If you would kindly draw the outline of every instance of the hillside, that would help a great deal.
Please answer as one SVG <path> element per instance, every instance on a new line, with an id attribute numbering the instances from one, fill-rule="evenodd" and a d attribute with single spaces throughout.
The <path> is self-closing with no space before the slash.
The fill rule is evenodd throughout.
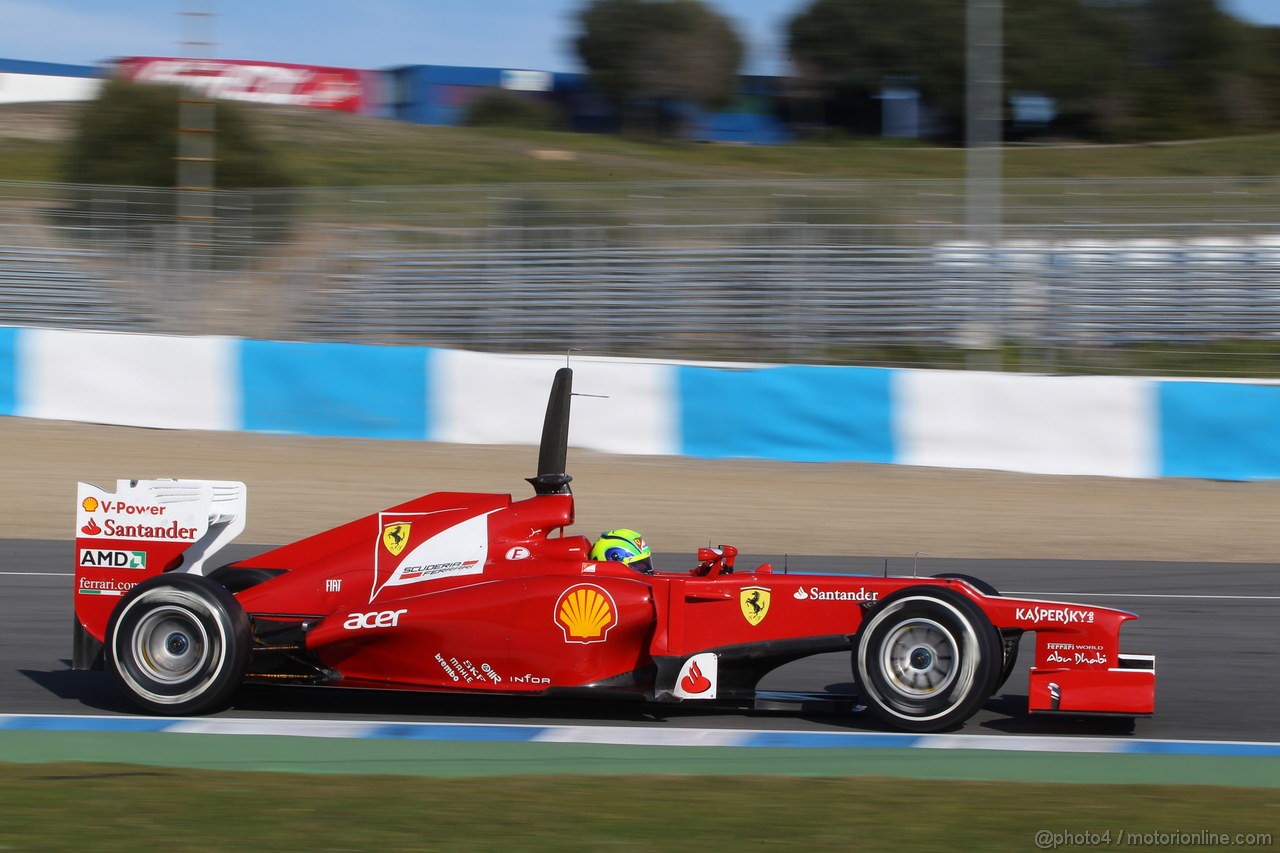
<path id="1" fill-rule="evenodd" d="M 876 140 L 757 147 L 680 142 L 643 142 L 601 135 L 419 126 L 387 119 L 305 109 L 247 105 L 264 140 L 284 153 L 283 159 L 301 186 L 439 185 L 489 183 L 821 179 L 956 179 L 964 175 L 964 150 Z M 1011 147 L 1005 151 L 1004 167 L 1007 178 L 1164 177 L 1280 175 L 1280 134 L 1200 141 L 1119 146 L 1080 145 Z M 71 136 L 78 103 L 0 105 L 0 180 L 58 181 L 62 144 Z"/>

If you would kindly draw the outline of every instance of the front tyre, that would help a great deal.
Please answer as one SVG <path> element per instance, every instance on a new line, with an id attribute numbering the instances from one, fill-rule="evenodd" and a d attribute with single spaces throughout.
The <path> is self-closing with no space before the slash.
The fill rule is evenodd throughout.
<path id="1" fill-rule="evenodd" d="M 886 597 L 870 614 L 858 631 L 853 652 L 853 669 L 863 702 L 876 717 L 895 727 L 916 732 L 941 731 L 960 724 L 978 710 L 993 691 L 1001 671 L 1002 653 L 997 633 L 983 612 L 965 596 L 944 588 L 914 586 Z"/>
<path id="2" fill-rule="evenodd" d="M 132 589 L 122 600 L 108 625 L 106 649 L 107 669 L 133 701 L 147 711 L 158 714 L 179 715 L 206 713 L 226 707 L 242 680 L 251 644 L 249 620 L 237 601 L 222 585 L 202 576 L 172 572 L 152 578 Z"/>
<path id="3" fill-rule="evenodd" d="M 996 629 L 1002 649 L 1002 657 L 1003 661 L 1000 672 L 992 691 L 992 696 L 1001 688 L 1012 674 L 1017 662 L 1021 631 L 1011 629 L 1007 634 Z M 993 585 L 981 579 L 966 574 L 954 573 L 940 573 L 932 576 L 935 578 L 960 580 L 968 583 L 984 595 L 997 597 L 1001 594 Z"/>

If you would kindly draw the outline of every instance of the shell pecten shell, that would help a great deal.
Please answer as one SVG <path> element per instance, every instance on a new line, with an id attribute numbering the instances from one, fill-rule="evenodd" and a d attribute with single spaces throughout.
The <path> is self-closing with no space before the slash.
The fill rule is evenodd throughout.
<path id="1" fill-rule="evenodd" d="M 584 584 L 569 589 L 559 599 L 556 610 L 556 621 L 561 625 L 567 642 L 591 643 L 603 641 L 609 630 L 616 621 L 616 605 L 607 591 L 600 587 Z"/>

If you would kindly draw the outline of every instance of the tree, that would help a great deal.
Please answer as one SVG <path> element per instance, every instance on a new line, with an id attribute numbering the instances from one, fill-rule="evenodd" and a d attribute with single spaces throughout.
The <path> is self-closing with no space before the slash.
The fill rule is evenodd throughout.
<path id="1" fill-rule="evenodd" d="M 1273 127 L 1280 123 L 1280 26 L 1258 28 L 1253 35 L 1250 46 L 1253 65 L 1257 70 L 1260 94 L 1266 113 L 1267 123 Z"/>
<path id="2" fill-rule="evenodd" d="M 1247 116 L 1262 104 L 1251 106 L 1246 102 L 1258 100 L 1254 69 L 1249 67 L 1249 26 L 1223 12 L 1216 0 L 1147 0 L 1135 10 L 1132 21 L 1138 92 L 1135 133 L 1144 138 L 1160 138 L 1217 135 L 1254 122 Z"/>
<path id="3" fill-rule="evenodd" d="M 81 109 L 63 167 L 63 178 L 69 184 L 88 185 L 88 189 L 71 188 L 66 214 L 79 217 L 91 213 L 99 237 L 113 236 L 123 240 L 150 240 L 155 236 L 157 223 L 170 222 L 177 211 L 177 192 L 148 195 L 145 218 L 126 209 L 100 211 L 93 202 L 96 186 L 176 188 L 177 168 L 180 87 L 110 79 L 96 98 Z M 255 137 L 246 112 L 237 104 L 218 100 L 215 106 L 216 148 L 215 181 L 218 189 L 289 188 L 293 182 L 272 151 Z M 237 205 L 219 207 L 215 229 L 227 226 L 251 235 L 248 239 L 266 244 L 281 238 L 288 229 L 292 203 L 285 196 L 265 214 Z"/>
<path id="4" fill-rule="evenodd" d="M 176 183 L 175 157 L 178 149 L 179 103 L 183 90 L 179 87 L 112 79 L 105 84 L 97 97 L 82 108 L 63 168 L 64 181 L 77 184 L 153 187 L 174 187 Z M 290 186 L 293 182 L 280 166 L 273 152 L 258 140 L 243 109 L 231 102 L 218 101 L 215 108 L 216 146 L 216 181 L 218 188 L 231 189 Z"/>
<path id="5" fill-rule="evenodd" d="M 1269 51 L 1276 41 L 1226 14 L 1214 0 L 1004 0 L 1004 83 L 1007 94 L 1021 91 L 1046 95 L 1057 101 L 1060 129 L 1088 138 L 1149 139 L 1257 129 L 1274 120 L 1274 53 Z M 910 82 L 955 136 L 963 122 L 965 78 L 965 2 L 961 0 L 815 0 L 789 22 L 789 53 L 800 75 L 823 86 L 827 97 L 849 105 L 870 104 L 887 82 Z"/>
<path id="6" fill-rule="evenodd" d="M 1111 122 L 1122 104 L 1132 103 L 1129 30 L 1123 17 L 1110 6 L 1079 0 L 1056 0 L 1048 3 L 1035 0 L 1006 0 L 1004 69 L 1009 95 L 1019 91 L 1046 95 L 1056 100 L 1057 127 L 1073 136 L 1100 137 L 1111 135 Z"/>
<path id="7" fill-rule="evenodd" d="M 829 96 L 849 102 L 866 101 L 875 97 L 889 81 L 909 82 L 931 107 L 958 121 L 963 109 L 964 53 L 964 4 L 955 0 L 816 0 L 789 21 L 787 49 L 801 76 L 821 81 Z"/>
<path id="8" fill-rule="evenodd" d="M 593 82 L 625 116 L 638 110 L 649 114 L 661 130 L 670 122 L 677 102 L 715 108 L 729 102 L 736 92 L 738 72 L 743 58 L 743 44 L 729 22 L 699 0 L 592 0 L 578 15 L 581 31 L 574 44 Z"/>
<path id="9" fill-rule="evenodd" d="M 913 84 L 930 108 L 943 114 L 944 124 L 957 134 L 963 120 L 966 73 L 965 3 L 958 0 L 817 0 L 793 19 L 789 27 L 789 52 L 801 73 L 825 81 L 829 91 L 864 100 L 874 98 L 889 80 Z M 1072 124 L 1091 127 L 1102 102 L 1124 71 L 1128 46 L 1123 20 L 1109 8 L 1077 0 L 1005 0 L 1003 17 L 1005 89 L 1009 93 L 1024 91 L 1047 95 L 1057 100 L 1060 113 L 1071 117 Z"/>

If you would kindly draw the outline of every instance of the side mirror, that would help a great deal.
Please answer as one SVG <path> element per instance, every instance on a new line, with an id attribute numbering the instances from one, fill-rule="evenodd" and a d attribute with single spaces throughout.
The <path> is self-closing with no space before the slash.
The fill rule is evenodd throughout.
<path id="1" fill-rule="evenodd" d="M 719 548 L 700 547 L 696 553 L 700 565 L 691 573 L 700 576 L 714 577 L 723 574 L 731 574 L 734 569 L 734 562 L 738 553 L 738 549 L 732 546 L 724 545 Z"/>

